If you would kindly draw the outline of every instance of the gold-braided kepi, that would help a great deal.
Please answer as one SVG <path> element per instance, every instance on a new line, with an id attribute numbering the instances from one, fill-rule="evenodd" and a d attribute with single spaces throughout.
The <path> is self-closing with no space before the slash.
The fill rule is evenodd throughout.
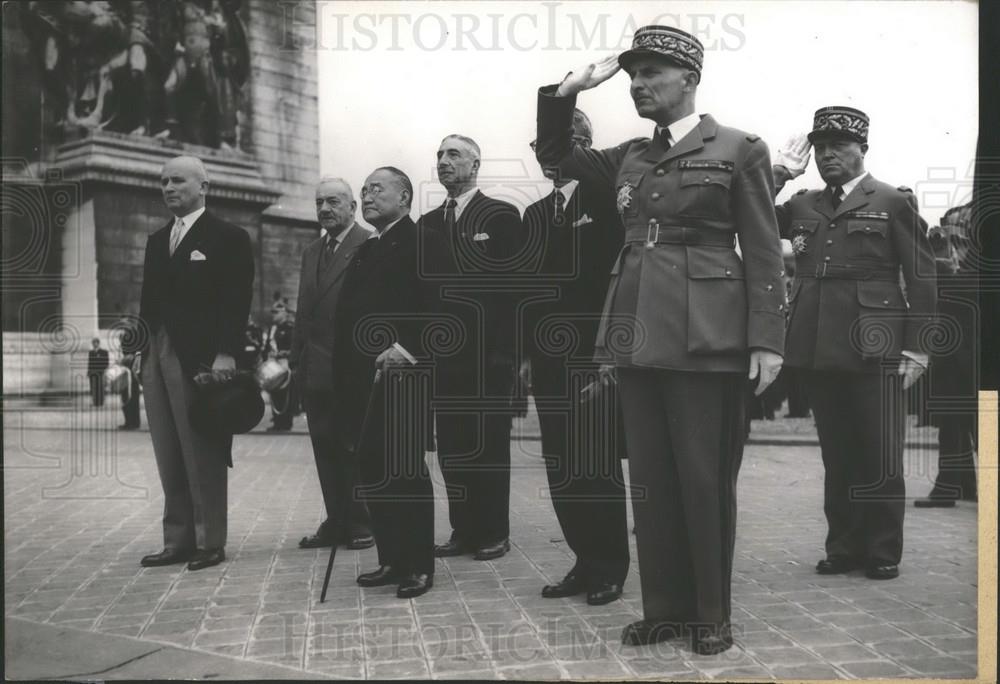
<path id="1" fill-rule="evenodd" d="M 682 30 L 673 27 L 660 25 L 649 25 L 637 29 L 634 35 L 631 49 L 622 53 L 618 58 L 619 64 L 626 72 L 630 72 L 631 65 L 639 58 L 653 56 L 665 59 L 684 68 L 692 69 L 700 75 L 702 70 L 704 51 L 702 43 L 694 36 Z"/>
<path id="2" fill-rule="evenodd" d="M 808 135 L 809 142 L 815 143 L 817 139 L 844 138 L 867 144 L 869 127 L 869 116 L 860 110 L 845 106 L 829 106 L 818 109 L 814 115 L 813 129 Z"/>

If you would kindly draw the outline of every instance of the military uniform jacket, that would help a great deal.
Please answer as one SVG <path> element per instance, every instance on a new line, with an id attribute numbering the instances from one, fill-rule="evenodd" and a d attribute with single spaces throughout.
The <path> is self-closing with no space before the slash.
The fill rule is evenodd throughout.
<path id="1" fill-rule="evenodd" d="M 895 370 L 901 351 L 925 352 L 923 340 L 930 332 L 935 306 L 935 262 L 926 234 L 927 226 L 917 212 L 917 201 L 908 189 L 891 187 L 867 174 L 834 210 L 829 190 L 801 191 L 776 209 L 782 236 L 791 240 L 796 261 L 796 275 L 790 298 L 790 311 L 785 363 L 792 367 L 859 372 L 879 372 L 880 367 Z M 906 295 L 900 285 L 900 273 L 905 284 Z"/>
<path id="2" fill-rule="evenodd" d="M 614 188 L 625 232 L 625 244 L 615 263 L 597 341 L 598 351 L 619 365 L 702 371 L 745 371 L 750 347 L 783 352 L 785 309 L 782 259 L 773 203 L 767 194 L 774 191 L 768 149 L 757 136 L 719 125 L 711 116 L 703 116 L 697 127 L 666 151 L 658 139 L 639 138 L 600 151 L 573 146 L 571 136 L 575 97 L 554 97 L 555 85 L 538 91 L 538 161 L 586 184 Z M 742 259 L 733 247 L 738 236 Z"/>

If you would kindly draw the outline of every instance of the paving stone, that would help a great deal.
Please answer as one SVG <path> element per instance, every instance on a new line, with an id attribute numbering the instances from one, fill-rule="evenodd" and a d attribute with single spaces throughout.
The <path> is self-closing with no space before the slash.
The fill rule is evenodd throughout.
<path id="1" fill-rule="evenodd" d="M 798 678 L 807 679 L 843 679 L 842 673 L 833 666 L 820 664 L 822 665 L 793 665 L 787 666 L 777 665 L 770 668 L 773 676 L 780 679 L 794 679 Z"/>
<path id="2" fill-rule="evenodd" d="M 889 656 L 901 661 L 905 659 L 930 658 L 940 655 L 931 647 L 916 640 L 911 638 L 910 640 L 902 641 L 897 641 L 877 642 L 870 644 L 870 648 L 877 653 L 884 656 Z"/>
<path id="3" fill-rule="evenodd" d="M 513 667 L 500 669 L 498 673 L 501 678 L 507 680 L 534 681 L 557 680 L 562 678 L 562 672 L 558 666 L 554 664 L 534 664 L 521 667 Z"/>
<path id="4" fill-rule="evenodd" d="M 976 672 L 976 668 L 970 663 L 948 656 L 939 656 L 923 658 L 913 658 L 906 656 L 897 656 L 898 660 L 913 671 L 920 672 L 938 678 L 963 678 L 973 676 Z"/>
<path id="5" fill-rule="evenodd" d="M 426 662 L 421 659 L 414 659 L 391 662 L 374 662 L 369 669 L 369 676 L 374 679 L 421 679 L 429 677 L 429 670 Z"/>
<path id="6" fill-rule="evenodd" d="M 840 664 L 839 667 L 855 678 L 902 677 L 912 676 L 910 671 L 897 663 L 886 660 L 877 660 L 875 661 L 866 661 Z"/>

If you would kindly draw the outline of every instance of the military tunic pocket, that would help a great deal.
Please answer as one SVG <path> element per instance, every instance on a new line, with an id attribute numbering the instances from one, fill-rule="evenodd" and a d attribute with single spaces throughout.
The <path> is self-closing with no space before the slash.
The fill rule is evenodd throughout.
<path id="1" fill-rule="evenodd" d="M 743 263 L 735 252 L 728 250 L 687 249 L 688 280 L 687 313 L 688 319 L 687 342 L 688 351 L 693 354 L 731 354 L 744 352 L 747 348 L 747 298 Z"/>
<path id="2" fill-rule="evenodd" d="M 860 257 L 887 258 L 891 256 L 888 237 L 888 221 L 884 219 L 865 218 L 867 219 L 848 219 L 846 228 L 849 250 L 849 256 Z"/>
<path id="3" fill-rule="evenodd" d="M 639 215 L 639 201 L 638 190 L 643 178 L 643 173 L 629 172 L 631 173 L 622 173 L 619 177 L 616 187 L 616 201 L 618 212 L 622 218 L 633 218 Z"/>
<path id="4" fill-rule="evenodd" d="M 888 281 L 857 281 L 858 318 L 851 331 L 851 342 L 864 359 L 898 356 L 902 348 L 908 305 L 898 285 Z"/>
<path id="5" fill-rule="evenodd" d="M 712 162 L 713 166 L 709 167 L 701 166 L 709 163 L 693 161 L 681 162 L 680 189 L 679 196 L 681 204 L 680 210 L 683 215 L 726 219 L 730 217 L 729 203 L 729 194 L 732 182 L 732 168 L 714 166 L 723 162 Z"/>

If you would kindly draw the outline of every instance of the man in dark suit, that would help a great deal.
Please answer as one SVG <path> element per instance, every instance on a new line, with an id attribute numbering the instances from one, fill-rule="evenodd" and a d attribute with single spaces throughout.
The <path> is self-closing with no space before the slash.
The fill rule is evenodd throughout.
<path id="1" fill-rule="evenodd" d="M 976 266 L 969 257 L 971 242 L 969 238 L 971 204 L 951 209 L 943 215 L 940 228 L 932 228 L 929 235 L 937 267 L 938 303 L 938 319 L 953 332 L 948 338 L 954 343 L 933 353 L 928 375 L 922 380 L 928 383 L 928 391 L 924 392 L 929 423 L 938 427 L 938 469 L 932 488 L 926 497 L 915 499 L 914 506 L 922 508 L 953 508 L 958 500 L 977 502 L 977 482 L 974 456 L 977 444 L 978 422 L 976 331 L 979 315 L 976 299 Z"/>
<path id="2" fill-rule="evenodd" d="M 785 363 L 801 371 L 816 423 L 825 471 L 824 510 L 828 523 L 825 558 L 816 564 L 818 574 L 839 574 L 862 568 L 870 579 L 895 579 L 902 552 L 905 497 L 903 454 L 905 431 L 904 391 L 923 373 L 929 360 L 924 345 L 935 310 L 935 260 L 926 236 L 927 226 L 918 213 L 916 199 L 908 188 L 890 186 L 873 178 L 864 167 L 870 121 L 865 113 L 851 107 L 828 107 L 817 110 L 808 140 L 794 140 L 776 156 L 774 172 L 777 189 L 805 170 L 810 142 L 815 149 L 817 169 L 828 187 L 815 190 L 801 190 L 777 209 L 778 221 L 782 236 L 791 240 L 796 259 L 796 278 L 791 292 Z M 900 286 L 900 273 L 905 283 L 905 296 Z"/>
<path id="3" fill-rule="evenodd" d="M 299 543 L 300 548 L 326 547 L 345 542 L 352 549 L 370 548 L 375 542 L 371 534 L 369 514 L 364 502 L 352 495 L 358 476 L 358 463 L 351 431 L 334 407 L 337 395 L 347 391 L 333 383 L 333 349 L 341 291 L 351 258 L 371 234 L 354 220 L 357 204 L 350 186 L 340 178 L 322 178 L 316 187 L 316 208 L 318 221 L 323 234 L 308 246 L 303 253 L 292 345 L 289 363 L 302 394 L 326 515 L 315 534 L 302 538 Z"/>
<path id="4" fill-rule="evenodd" d="M 481 153 L 477 143 L 468 137 L 455 134 L 442 139 L 437 155 L 437 175 L 449 194 L 444 204 L 420 217 L 421 230 L 436 231 L 447 243 L 450 255 L 442 273 L 433 274 L 446 293 L 448 311 L 462 321 L 462 342 L 459 351 L 443 358 L 437 368 L 435 394 L 438 455 L 447 490 L 452 533 L 449 541 L 434 548 L 437 556 L 454 556 L 473 551 L 477 560 L 497 559 L 509 551 L 509 525 L 511 397 L 515 381 L 514 348 L 516 333 L 514 298 L 507 286 L 515 277 L 520 216 L 514 205 L 484 195 L 477 187 Z"/>
<path id="5" fill-rule="evenodd" d="M 188 561 L 188 570 L 198 570 L 223 562 L 227 530 L 227 466 L 231 461 L 232 435 L 202 432 L 193 428 L 188 412 L 198 390 L 192 379 L 201 371 L 235 369 L 235 359 L 244 347 L 244 330 L 252 298 L 254 262 L 248 233 L 206 211 L 205 200 L 209 184 L 203 163 L 195 157 L 183 156 L 167 161 L 160 176 L 165 205 L 175 218 L 148 238 L 139 315 L 149 335 L 135 335 L 134 347 L 122 351 L 140 353 L 147 416 L 165 501 L 163 521 L 164 550 L 142 558 L 142 566 L 159 566 Z"/>
<path id="6" fill-rule="evenodd" d="M 589 605 L 601 605 L 620 598 L 629 563 L 625 484 L 619 456 L 624 450 L 624 436 L 619 429 L 617 396 L 612 384 L 599 385 L 594 357 L 594 340 L 612 266 L 624 236 L 615 208 L 614 197 L 606 187 L 591 188 L 559 175 L 554 169 L 542 169 L 545 176 L 554 182 L 553 191 L 526 209 L 523 219 L 525 242 L 541 245 L 524 281 L 555 288 L 556 294 L 548 300 L 526 304 L 522 343 L 530 361 L 532 385 L 552 503 L 566 541 L 576 556 L 576 562 L 564 579 L 541 590 L 545 598 L 558 598 L 586 592 Z M 573 118 L 573 138 L 577 145 L 590 148 L 593 127 L 584 113 L 576 109 Z"/>
<path id="7" fill-rule="evenodd" d="M 101 343 L 99 338 L 92 339 L 92 348 L 88 353 L 88 361 L 87 372 L 91 397 L 93 406 L 98 407 L 103 406 L 104 394 L 104 374 L 109 366 L 109 355 L 108 351 L 101 348 Z"/>
<path id="8" fill-rule="evenodd" d="M 358 445 L 363 495 L 369 506 L 378 550 L 380 568 L 357 576 L 358 585 L 369 587 L 398 584 L 397 597 L 413 599 L 433 587 L 434 564 L 433 543 L 433 489 L 425 457 L 427 415 L 431 373 L 426 363 L 414 368 L 425 357 L 424 332 L 437 306 L 437 291 L 423 273 L 423 264 L 432 264 L 443 248 L 438 235 L 421 235 L 409 215 L 414 190 L 408 176 L 394 167 L 381 167 L 368 176 L 361 193 L 364 217 L 377 231 L 360 247 L 346 275 L 338 310 L 333 351 L 333 374 L 336 391 L 334 409 Z"/>
<path id="9" fill-rule="evenodd" d="M 644 619 L 626 627 L 621 638 L 626 645 L 648 644 L 689 633 L 695 653 L 714 654 L 732 647 L 730 593 L 736 522 L 736 481 L 744 444 L 744 403 L 747 378 L 758 380 L 758 394 L 771 383 L 780 368 L 784 333 L 783 265 L 771 194 L 773 187 L 768 149 L 758 136 L 718 124 L 712 116 L 696 114 L 695 99 L 701 76 L 704 49 L 696 37 L 667 25 L 638 28 L 630 50 L 568 75 L 560 85 L 541 88 L 538 95 L 538 161 L 581 183 L 614 192 L 625 229 L 625 245 L 614 265 L 597 341 L 598 353 L 615 366 L 625 426 L 637 537 Z M 623 68 L 631 78 L 631 93 L 638 115 L 656 122 L 652 138 L 639 138 L 599 151 L 573 143 L 571 121 L 577 93 L 601 84 Z M 733 249 L 738 236 L 742 257 Z"/>

